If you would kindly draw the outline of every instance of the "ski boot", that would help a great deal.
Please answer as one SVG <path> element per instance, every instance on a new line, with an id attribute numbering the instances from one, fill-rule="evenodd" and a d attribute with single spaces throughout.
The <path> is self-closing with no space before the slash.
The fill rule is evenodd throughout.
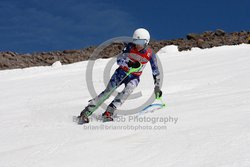
<path id="1" fill-rule="evenodd" d="M 89 119 L 88 116 L 90 116 L 95 108 L 96 107 L 95 100 L 93 99 L 91 100 L 89 100 L 89 102 L 88 106 L 86 106 L 84 110 L 79 114 L 81 115 L 77 117 L 78 119 L 78 121 L 77 121 L 79 125 L 86 124 L 84 123 L 89 123 Z"/>
<path id="2" fill-rule="evenodd" d="M 89 111 L 87 106 L 81 113 L 80 116 L 76 117 L 78 118 L 78 122 L 76 122 L 80 125 L 87 123 L 89 123 L 89 119 L 87 115 L 87 114 Z"/>
<path id="3" fill-rule="evenodd" d="M 111 112 L 107 111 L 105 111 L 102 115 L 103 122 L 108 122 L 113 121 L 112 115 L 113 115 Z"/>
<path id="4" fill-rule="evenodd" d="M 112 117 L 115 110 L 116 110 L 116 107 L 112 102 L 107 108 L 106 110 L 102 115 L 103 122 L 108 122 L 113 121 L 113 117 Z"/>

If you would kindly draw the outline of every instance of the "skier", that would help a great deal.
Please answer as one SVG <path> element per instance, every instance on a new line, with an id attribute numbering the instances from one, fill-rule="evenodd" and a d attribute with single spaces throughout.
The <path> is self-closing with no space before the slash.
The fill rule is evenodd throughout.
<path id="1" fill-rule="evenodd" d="M 154 80 L 154 91 L 156 98 L 160 98 L 162 96 L 162 92 L 160 89 L 160 75 L 157 63 L 156 55 L 152 51 L 148 46 L 150 39 L 150 35 L 148 31 L 143 28 L 139 28 L 134 31 L 133 37 L 133 41 L 127 44 L 120 54 L 118 55 L 117 60 L 118 67 L 115 72 L 112 76 L 105 90 L 96 97 L 89 101 L 89 103 L 80 114 L 78 117 L 78 124 L 88 123 L 89 121 L 88 117 L 92 114 L 97 107 L 98 107 L 112 94 L 113 90 L 120 86 L 121 84 L 125 84 L 125 87 L 122 92 L 119 93 L 109 105 L 106 110 L 102 115 L 102 117 L 104 122 L 109 121 L 113 121 L 112 117 L 117 107 L 121 106 L 128 97 L 138 85 L 140 81 L 140 76 L 147 62 L 150 62 L 153 76 Z"/>

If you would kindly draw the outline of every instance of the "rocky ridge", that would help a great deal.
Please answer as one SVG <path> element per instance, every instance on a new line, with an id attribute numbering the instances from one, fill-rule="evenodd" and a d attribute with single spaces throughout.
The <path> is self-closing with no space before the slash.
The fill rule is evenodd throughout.
<path id="1" fill-rule="evenodd" d="M 0 52 L 0 70 L 9 69 L 23 68 L 37 66 L 48 66 L 53 64 L 54 62 L 59 61 L 63 64 L 68 64 L 76 62 L 83 61 L 90 59 L 91 55 L 96 47 L 92 46 L 87 48 L 76 50 L 69 50 L 48 52 L 44 52 L 28 54 L 21 54 L 9 51 L 5 52 Z M 156 52 L 165 46 L 170 45 L 177 45 L 180 52 L 181 51 L 190 50 L 191 48 L 196 47 L 203 49 L 226 45 L 236 45 L 244 43 L 250 43 L 250 32 L 246 31 L 227 33 L 224 31 L 219 29 L 215 31 L 207 31 L 203 33 L 199 34 L 193 33 L 187 34 L 186 38 L 183 38 L 171 40 L 167 40 L 151 41 L 149 46 Z M 120 52 L 123 47 L 123 43 L 113 43 L 113 44 L 103 49 L 100 53 L 97 58 L 107 58 L 115 56 Z"/>

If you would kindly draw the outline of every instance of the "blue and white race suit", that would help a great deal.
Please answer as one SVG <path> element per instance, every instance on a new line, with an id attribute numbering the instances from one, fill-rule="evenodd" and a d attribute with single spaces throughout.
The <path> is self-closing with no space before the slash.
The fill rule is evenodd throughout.
<path id="1" fill-rule="evenodd" d="M 144 68 L 147 63 L 150 62 L 151 67 L 152 71 L 152 74 L 155 80 L 155 85 L 159 85 L 160 79 L 159 75 L 160 75 L 159 69 L 158 68 L 156 56 L 152 51 L 152 49 L 148 47 L 140 51 L 138 51 L 133 43 L 128 43 L 123 50 L 117 57 L 117 63 L 119 66 L 114 73 L 111 78 L 105 90 L 96 97 L 94 99 L 90 100 L 90 105 L 95 105 L 99 103 L 105 96 L 105 100 L 106 99 L 110 96 L 110 92 L 115 88 L 119 87 L 120 85 L 125 84 L 125 88 L 119 93 L 109 105 L 107 109 L 107 111 L 113 113 L 115 109 L 123 104 L 124 102 L 138 85 L 140 81 L 140 75 L 141 75 Z M 130 61 L 134 62 L 136 61 L 141 62 L 142 66 L 139 71 L 131 73 L 126 77 L 128 70 L 129 72 L 128 62 Z"/>

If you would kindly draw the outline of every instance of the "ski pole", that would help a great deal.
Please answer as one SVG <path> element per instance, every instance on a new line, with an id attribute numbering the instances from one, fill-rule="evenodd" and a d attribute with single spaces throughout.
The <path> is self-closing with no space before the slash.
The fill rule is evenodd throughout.
<path id="1" fill-rule="evenodd" d="M 163 96 L 159 97 L 159 94 L 156 95 L 156 100 L 157 100 L 161 101 L 162 105 L 162 107 L 166 107 L 166 104 L 163 102 L 162 97 Z"/>
<path id="2" fill-rule="evenodd" d="M 158 97 L 160 98 L 157 98 L 157 100 L 161 101 L 163 109 L 165 106 L 166 108 L 166 103 L 163 102 L 162 97 Z"/>

